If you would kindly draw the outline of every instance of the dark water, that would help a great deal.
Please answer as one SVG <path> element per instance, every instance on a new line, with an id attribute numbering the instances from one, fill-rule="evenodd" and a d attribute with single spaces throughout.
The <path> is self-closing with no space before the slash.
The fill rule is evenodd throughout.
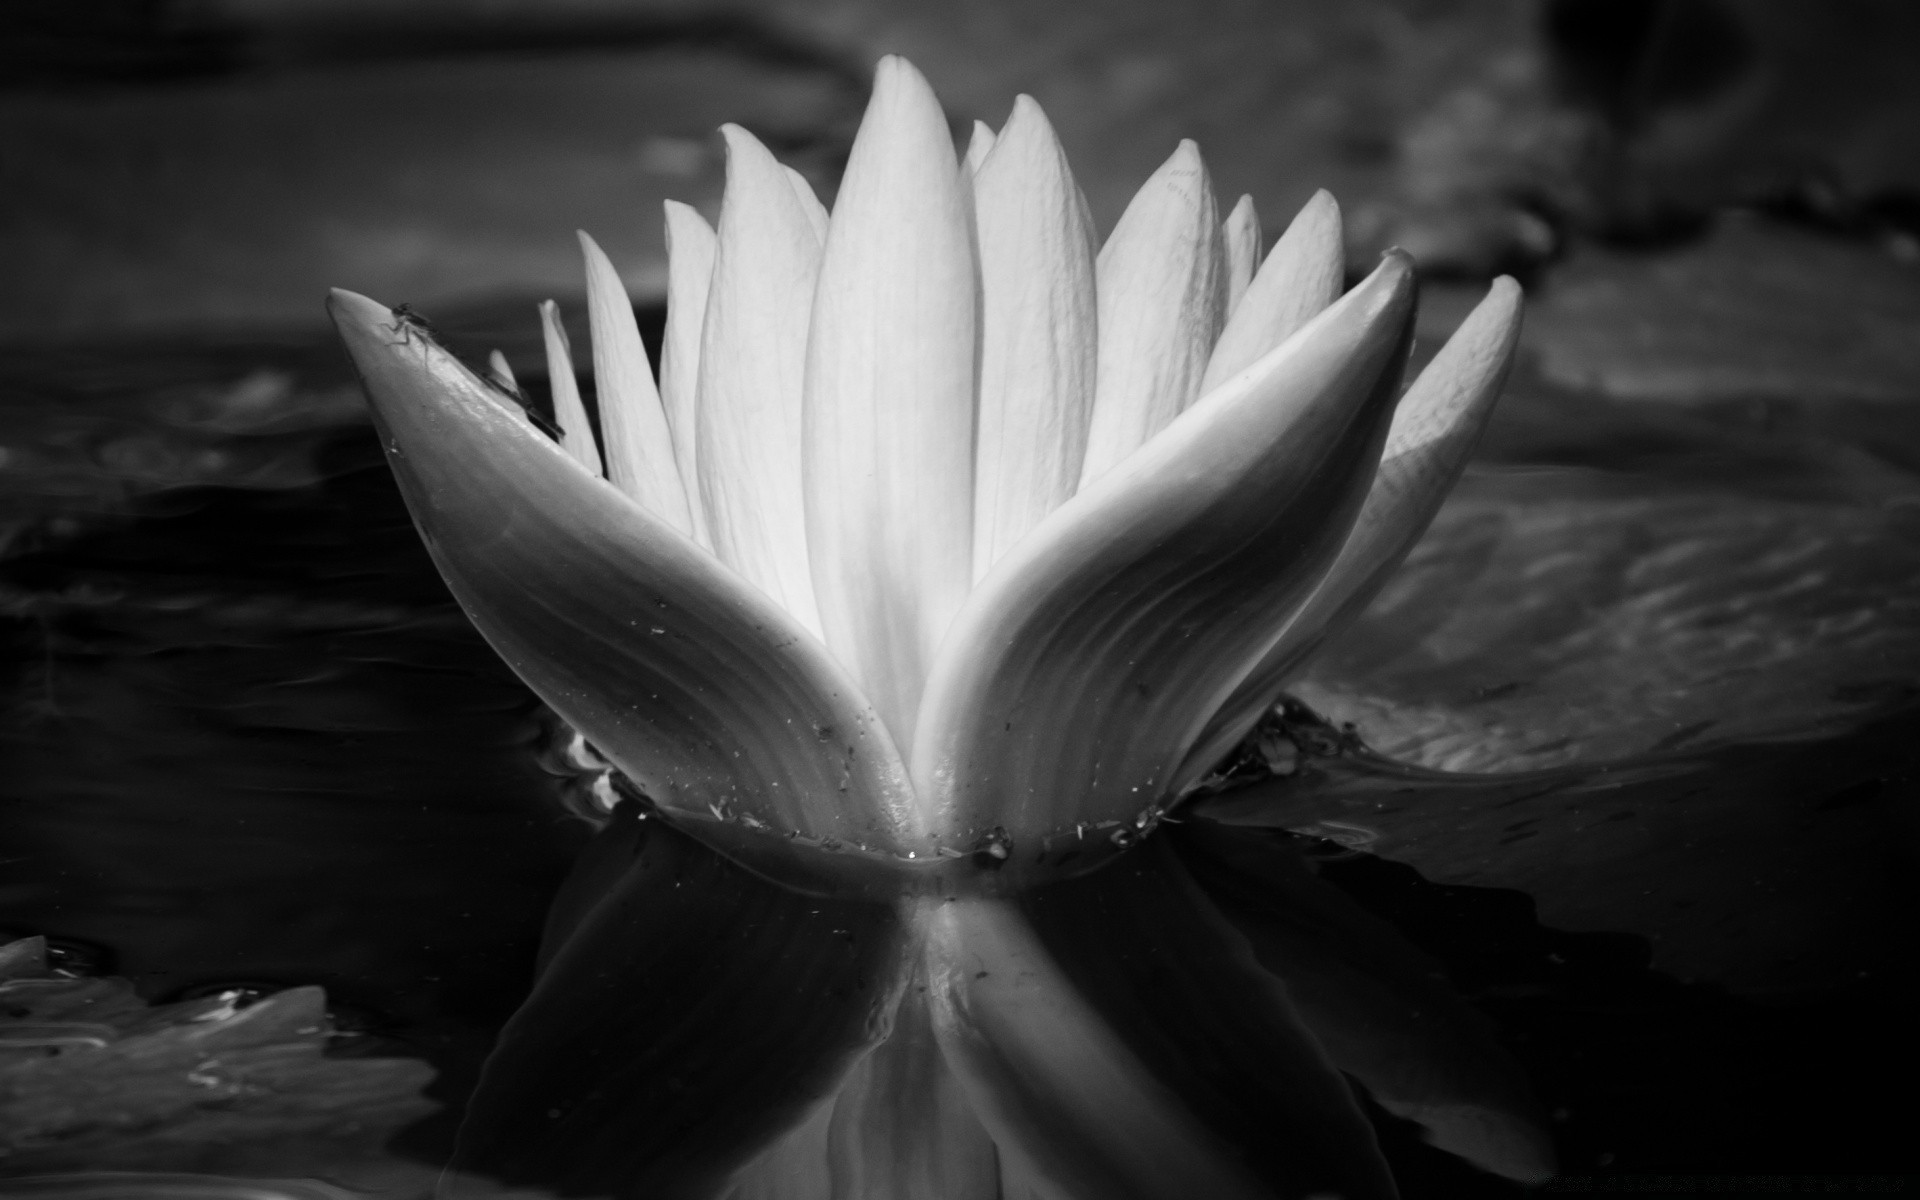
<path id="1" fill-rule="evenodd" d="M 1920 743 L 1920 588 L 1918 439 L 1885 414 L 1640 412 L 1529 387 L 1520 381 L 1474 475 L 1368 626 L 1332 650 L 1304 693 L 1396 757 L 1445 767 L 1600 778 L 1596 762 L 1685 760 L 1695 782 L 1652 802 L 1544 821 L 1523 788 L 1470 794 L 1438 788 L 1456 817 L 1419 830 L 1385 816 L 1315 828 L 1323 874 L 1442 959 L 1462 991 L 1495 1019 L 1554 1114 L 1563 1171 L 1623 1187 L 1642 1174 L 1894 1173 L 1912 1168 L 1913 987 L 1913 798 Z M 336 1023 L 378 1049 L 428 1058 L 445 1111 L 402 1135 L 401 1153 L 436 1158 L 493 1033 L 526 990 L 543 907 L 591 829 L 565 814 L 555 724 L 470 629 L 421 550 L 331 342 L 318 334 L 272 342 L 10 351 L 0 357 L 0 663 L 0 799 L 5 811 L 0 923 L 8 934 L 47 934 L 70 961 L 132 980 L 147 1000 L 171 1000 L 219 985 L 323 985 Z M 1501 1194 L 1510 1190 L 1434 1151 L 1380 1116 L 1408 1195 Z M 531 305 L 442 320 L 457 349 L 502 345 L 540 395 Z M 1811 549 L 1784 567 L 1765 567 L 1766 550 L 1798 537 Z M 1594 647 L 1625 613 L 1645 618 L 1618 648 Z M 1472 621 L 1411 620 L 1442 601 Z"/>

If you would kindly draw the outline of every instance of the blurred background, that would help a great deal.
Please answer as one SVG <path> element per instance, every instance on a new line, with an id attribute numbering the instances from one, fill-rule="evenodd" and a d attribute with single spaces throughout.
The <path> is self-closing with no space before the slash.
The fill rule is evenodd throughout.
<path id="1" fill-rule="evenodd" d="M 526 989 L 542 909 L 589 831 L 563 807 L 580 786 L 555 723 L 473 633 L 420 549 L 320 306 L 330 285 L 421 308 L 471 361 L 502 347 L 537 404 L 547 396 L 533 303 L 550 295 L 581 315 L 577 227 L 608 247 L 656 338 L 664 280 L 660 201 L 682 198 L 715 215 L 725 120 L 750 128 L 831 200 L 878 55 L 903 52 L 931 78 L 959 135 L 1031 93 L 1054 121 L 1103 231 L 1182 136 L 1199 141 L 1223 199 L 1254 194 L 1270 241 L 1316 187 L 1341 200 L 1354 272 L 1391 244 L 1413 250 L 1423 271 L 1422 357 L 1502 271 L 1529 290 L 1521 359 L 1476 462 L 1400 578 L 1297 687 L 1302 699 L 1401 762 L 1520 781 L 1428 795 L 1427 824 L 1302 824 L 1332 879 L 1442 961 L 1536 1079 L 1571 1174 L 1910 1171 L 1910 1107 L 1881 1093 L 1915 1069 L 1913 915 L 1920 904 L 1920 9 L 1908 0 L 151 0 L 13 0 L 0 21 L 0 917 L 0 934 L 46 934 L 71 970 L 128 977 L 146 1003 L 324 985 L 333 1060 L 371 1052 L 427 1059 L 439 1114 L 417 1125 L 419 1077 L 389 1078 L 353 1152 L 399 1196 L 425 1195 L 482 1055 Z M 329 1121 L 347 1093 L 318 1074 L 285 1083 L 283 1108 L 213 1149 L 155 1116 L 139 1137 L 57 1125 L 0 1148 L 0 1174 L 96 1166 L 267 1172 L 345 1161 Z M 1409 1196 L 1511 1195 L 1403 1133 L 1390 1149 Z M 114 1100 L 129 1113 L 185 1112 L 181 1080 L 156 1077 Z M 16 1091 L 0 1060 L 0 1131 L 70 1093 Z"/>

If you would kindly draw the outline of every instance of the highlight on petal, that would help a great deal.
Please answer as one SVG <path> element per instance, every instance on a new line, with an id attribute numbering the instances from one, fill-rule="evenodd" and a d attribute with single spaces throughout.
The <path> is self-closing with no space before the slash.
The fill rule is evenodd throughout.
<path id="1" fill-rule="evenodd" d="M 1199 395 L 1208 357 L 1221 330 L 1228 292 L 1223 242 L 1211 184 L 1196 144 L 1186 139 L 1135 195 L 1098 256 L 1098 360 L 1096 397 L 1080 486 L 1099 478 L 1165 426 Z"/>
<path id="2" fill-rule="evenodd" d="M 539 306 L 550 387 L 556 422 L 562 431 L 560 444 L 565 451 L 595 476 L 604 477 L 604 472 L 596 437 L 579 391 L 568 338 L 555 301 L 545 300 Z"/>
<path id="3" fill-rule="evenodd" d="M 1222 232 L 1228 279 L 1226 310 L 1229 321 L 1261 263 L 1263 246 L 1263 234 L 1252 196 L 1243 194 L 1224 222 Z"/>
<path id="4" fill-rule="evenodd" d="M 913 726 L 927 667 L 971 583 L 976 284 L 968 201 L 960 188 L 945 119 L 926 80 L 901 58 L 882 59 L 871 101 L 853 146 L 833 217 L 816 296 L 806 369 L 803 460 L 808 548 L 826 642 L 853 672 L 903 744 Z"/>
<path id="5" fill-rule="evenodd" d="M 1097 321 L 1093 258 L 1082 198 L 1058 141 L 1038 104 L 1024 94 L 1016 99 L 1013 113 L 973 179 L 981 281 L 980 371 L 974 495 L 973 572 L 976 580 L 1021 537 L 1077 489 L 1095 388 Z"/>
<path id="6" fill-rule="evenodd" d="M 973 123 L 968 143 L 962 156 L 962 163 L 969 176 L 977 175 L 982 165 L 994 147 L 997 136 L 989 125 L 976 119 Z M 1016 105 L 1022 99 L 1029 99 L 1023 96 L 1016 99 Z"/>
<path id="7" fill-rule="evenodd" d="M 737 125 L 723 126 L 728 152 L 727 178 L 703 337 L 697 409 L 699 489 L 715 555 L 772 598 L 817 638 L 821 629 L 809 569 L 801 476 L 802 392 L 810 315 L 821 255 L 819 238 L 785 171 L 759 141 Z"/>
<path id="8" fill-rule="evenodd" d="M 589 235 L 580 231 L 579 238 L 585 262 L 596 390 L 607 479 L 647 510 L 684 535 L 692 534 L 691 515 L 657 388 L 626 290 L 610 260 Z"/>
<path id="9" fill-rule="evenodd" d="M 1340 295 L 1344 271 L 1344 246 L 1340 212 L 1334 198 L 1323 189 L 1310 199 L 1269 253 L 1224 327 L 1207 365 L 1201 388 L 1203 395 L 1258 360 L 1335 301 Z"/>
<path id="10" fill-rule="evenodd" d="M 1537 1185 L 1554 1175 L 1554 1155 L 1540 1109 L 1520 1069 L 1499 1045 L 1491 1022 L 1468 1006 L 1448 985 L 1440 967 L 1337 889 L 1321 882 L 1284 837 L 1265 830 L 1237 829 L 1202 820 L 1184 823 L 1168 837 L 1209 899 L 1247 938 L 1257 962 L 1280 979 L 1296 1010 L 1338 1068 L 1360 1080 L 1383 1108 L 1422 1125 L 1435 1145 L 1492 1172 Z"/>
<path id="11" fill-rule="evenodd" d="M 1283 631 L 1212 719 L 1172 784 L 1177 791 L 1200 777 L 1241 740 L 1276 701 L 1291 675 L 1328 639 L 1361 613 L 1417 542 L 1468 461 L 1504 384 L 1519 339 L 1522 292 L 1515 280 L 1502 276 L 1405 393 L 1396 410 L 1375 478 L 1342 550 L 1311 596 L 1295 615 L 1276 610 L 1272 623 Z"/>
<path id="12" fill-rule="evenodd" d="M 665 242 L 668 258 L 668 303 L 659 370 L 660 396 L 673 445 L 676 464 L 681 472 L 696 536 L 703 545 L 712 546 L 697 483 L 698 475 L 696 400 L 700 367 L 701 343 L 716 250 L 716 236 L 703 217 L 689 205 L 670 200 L 665 202 Z"/>
<path id="13" fill-rule="evenodd" d="M 1013 842 L 1008 868 L 1040 867 L 1125 840 L 1158 818 L 1174 771 L 1206 719 L 1273 640 L 1269 614 L 1299 605 L 1336 553 L 1359 506 L 1384 439 L 1410 334 L 1414 284 L 1407 256 L 1394 252 L 1372 276 L 1295 338 L 1184 414 L 1137 454 L 1056 511 L 1008 554 L 971 596 L 936 664 L 910 759 L 918 799 L 942 842 L 962 845 L 1000 828 Z"/>
<path id="14" fill-rule="evenodd" d="M 809 181 L 799 171 L 783 164 L 782 168 L 820 243 L 824 245 L 830 222 L 830 215 L 815 193 Z"/>
<path id="15" fill-rule="evenodd" d="M 1292 1009 L 1285 990 L 1256 964 L 1244 940 L 1217 914 L 1166 849 L 1151 843 L 1107 870 L 1022 892 L 1016 900 L 966 898 L 927 903 L 923 911 L 934 1023 L 942 1046 L 1005 1158 L 1043 1184 L 1043 1194 L 1123 1198 L 1393 1196 L 1393 1187 L 1370 1127 L 1339 1075 Z"/>
<path id="16" fill-rule="evenodd" d="M 661 806 L 731 853 L 747 855 L 763 844 L 787 854 L 791 834 L 814 846 L 833 838 L 851 853 L 797 855 L 827 871 L 854 870 L 859 848 L 888 857 L 906 852 L 912 805 L 903 767 L 879 718 L 828 652 L 770 600 L 664 521 L 590 475 L 466 368 L 414 328 L 394 335 L 392 313 L 367 298 L 336 290 L 330 308 L 363 382 L 401 491 L 443 576 L 475 625 L 523 680 Z"/>
<path id="17" fill-rule="evenodd" d="M 829 1096 L 880 1035 L 905 983 L 911 952 L 902 924 L 891 905 L 797 894 L 742 870 L 660 819 L 640 819 L 632 804 L 621 804 L 590 850 L 601 898 L 556 935 L 532 995 L 506 1026 L 488 1062 L 460 1133 L 456 1164 L 508 1181 L 621 1200 L 718 1195 L 732 1175 Z"/>

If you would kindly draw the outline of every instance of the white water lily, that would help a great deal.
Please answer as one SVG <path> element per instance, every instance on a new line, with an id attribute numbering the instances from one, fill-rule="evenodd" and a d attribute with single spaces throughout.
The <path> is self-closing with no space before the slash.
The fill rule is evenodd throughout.
<path id="1" fill-rule="evenodd" d="M 1221 221 L 1197 147 L 1185 142 L 1142 188 L 1103 247 L 1041 108 L 1023 96 L 998 135 L 980 127 L 958 163 L 939 103 L 911 65 L 885 59 L 832 215 L 746 131 L 727 127 L 728 184 L 717 231 L 686 206 L 668 205 L 669 310 L 657 387 L 617 272 L 584 234 L 600 428 L 589 423 L 555 311 L 544 309 L 559 443 L 407 319 L 350 292 L 332 300 L 408 503 L 444 576 L 477 626 L 528 684 L 646 792 L 660 821 L 617 820 L 559 904 L 540 987 L 504 1037 L 468 1126 L 466 1160 L 512 1176 L 634 1195 L 1143 1196 L 1386 1195 L 1392 1186 L 1337 1066 L 1452 1150 L 1519 1178 L 1547 1170 L 1517 1087 L 1468 1013 L 1380 951 L 1378 987 L 1228 883 L 1253 876 L 1306 909 L 1325 904 L 1268 846 L 1149 837 L 1183 793 L 1251 729 L 1303 658 L 1378 588 L 1423 529 L 1472 447 L 1514 351 L 1519 289 L 1504 278 L 1402 396 L 1415 299 L 1410 261 L 1396 252 L 1343 297 L 1339 210 L 1320 193 L 1265 256 L 1250 199 Z M 639 1011 L 692 1029 L 717 994 L 759 1023 L 715 1026 L 784 1065 L 773 1081 L 740 1062 L 704 1074 L 756 1099 L 664 1100 L 640 1078 L 685 1031 L 649 1036 Z M 1213 994 L 1200 1032 L 1130 996 L 1138 956 Z M 671 947 L 745 904 L 756 916 L 723 968 Z M 1384 946 L 1364 919 L 1326 909 L 1323 929 Z M 1167 1047 L 1212 1037 L 1204 1067 Z M 1246 1126 L 1254 1094 L 1283 1130 Z M 659 1134 L 665 1110 L 692 1132 Z"/>

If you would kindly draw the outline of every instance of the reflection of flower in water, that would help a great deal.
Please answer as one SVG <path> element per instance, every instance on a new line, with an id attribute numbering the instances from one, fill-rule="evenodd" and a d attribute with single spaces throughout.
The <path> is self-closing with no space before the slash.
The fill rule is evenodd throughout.
<path id="1" fill-rule="evenodd" d="M 657 391 L 618 276 L 586 240 L 599 432 L 577 397 L 558 319 L 546 309 L 559 445 L 405 315 L 339 292 L 333 310 L 374 405 L 390 461 L 436 562 L 478 627 L 525 680 L 647 794 L 648 804 L 622 804 L 555 905 L 540 986 L 504 1034 L 463 1131 L 462 1161 L 509 1177 L 624 1195 L 1197 1195 L 1390 1194 L 1392 1185 L 1342 1070 L 1445 1147 L 1514 1178 L 1544 1177 L 1548 1159 L 1520 1084 L 1480 1024 L 1393 935 L 1322 887 L 1276 842 L 1197 820 L 1168 832 L 1161 819 L 1253 727 L 1298 663 L 1366 601 L 1425 525 L 1472 444 L 1513 351 L 1519 293 L 1503 280 L 1395 407 L 1414 305 L 1410 263 L 1397 254 L 1342 298 L 1338 210 L 1317 196 L 1264 261 L 1250 201 L 1220 224 L 1198 151 L 1183 143 L 1096 253 L 1084 204 L 1040 109 L 1024 98 L 998 136 L 981 129 L 957 170 L 938 103 L 911 66 L 885 60 L 832 216 L 746 132 L 728 128 L 729 185 L 718 229 L 670 205 L 671 300 Z"/>

